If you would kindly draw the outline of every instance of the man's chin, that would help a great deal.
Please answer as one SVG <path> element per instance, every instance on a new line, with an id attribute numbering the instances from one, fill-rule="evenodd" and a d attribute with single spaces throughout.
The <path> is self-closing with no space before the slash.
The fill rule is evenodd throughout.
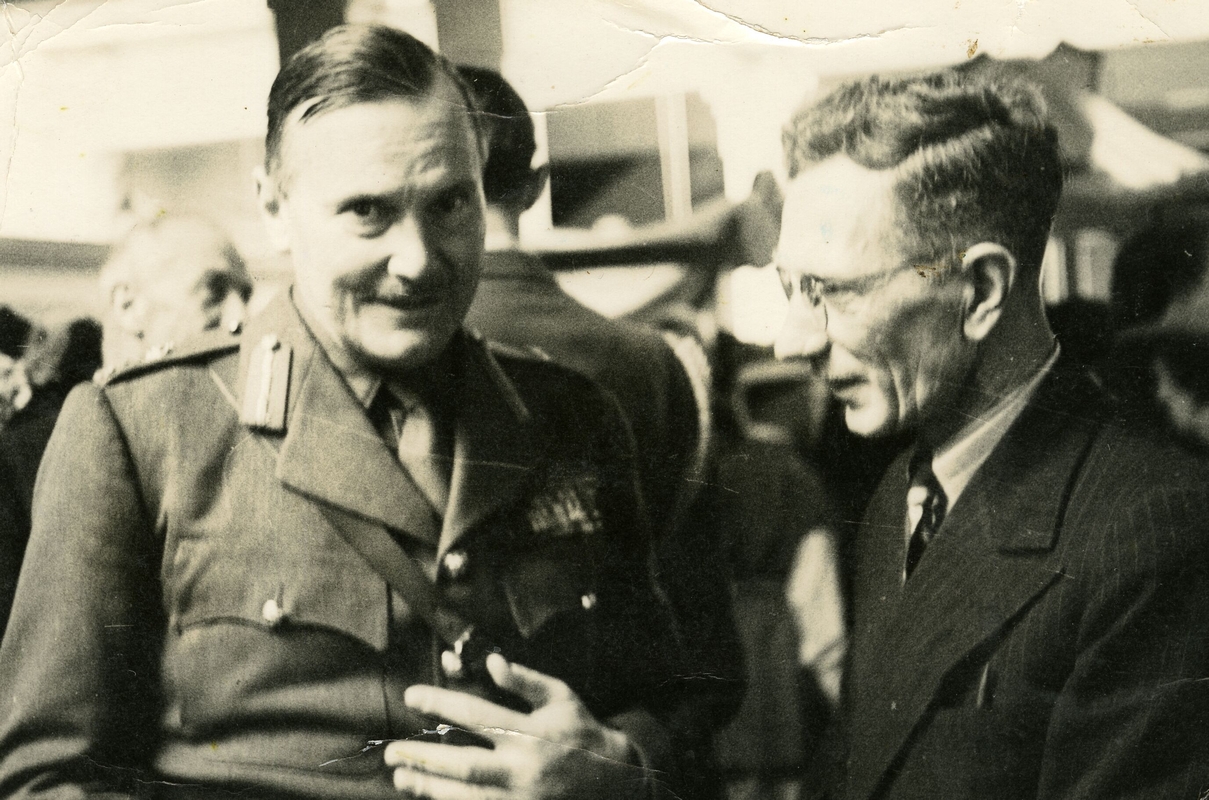
<path id="1" fill-rule="evenodd" d="M 437 359 L 451 340 L 454 331 L 441 334 L 434 332 L 397 331 L 376 335 L 364 335 L 349 343 L 349 348 L 356 358 L 371 369 L 394 372 L 409 371 L 420 368 Z"/>
<path id="2" fill-rule="evenodd" d="M 880 407 L 866 404 L 845 403 L 844 408 L 846 425 L 850 432 L 864 438 L 883 438 L 892 436 L 898 431 L 893 417 L 884 406 Z"/>

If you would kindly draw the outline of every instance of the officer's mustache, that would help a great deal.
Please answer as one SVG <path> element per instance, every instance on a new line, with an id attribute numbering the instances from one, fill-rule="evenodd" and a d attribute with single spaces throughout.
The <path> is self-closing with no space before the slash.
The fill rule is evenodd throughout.
<path id="1" fill-rule="evenodd" d="M 392 276 L 376 281 L 370 286 L 361 287 L 355 294 L 360 302 L 377 303 L 402 307 L 407 307 L 443 299 L 450 291 L 452 287 L 450 281 L 441 275 L 441 270 L 435 270 L 431 276 L 416 280 Z"/>

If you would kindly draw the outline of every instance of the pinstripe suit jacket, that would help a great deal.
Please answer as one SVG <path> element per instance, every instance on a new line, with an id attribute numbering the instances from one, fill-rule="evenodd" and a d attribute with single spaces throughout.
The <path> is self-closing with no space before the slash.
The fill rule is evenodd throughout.
<path id="1" fill-rule="evenodd" d="M 1059 365 L 953 507 L 909 582 L 901 584 L 907 455 L 893 465 L 870 504 L 855 548 L 852 644 L 846 694 L 846 795 L 853 800 L 876 798 L 1196 798 L 1209 789 L 1209 473 L 1201 461 L 1169 445 L 1110 424 L 1094 384 Z"/>

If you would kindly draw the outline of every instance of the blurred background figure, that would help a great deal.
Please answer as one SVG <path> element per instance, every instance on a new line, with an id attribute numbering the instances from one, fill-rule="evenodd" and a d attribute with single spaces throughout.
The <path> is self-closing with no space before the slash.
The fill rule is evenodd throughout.
<path id="1" fill-rule="evenodd" d="M 1115 262 L 1108 316 L 1115 336 L 1111 355 L 1103 360 L 1098 369 L 1109 387 L 1124 401 L 1127 413 L 1168 430 L 1195 448 L 1209 448 L 1209 209 L 1203 203 L 1182 203 L 1156 209 L 1151 223 L 1124 243 Z"/>
<path id="2" fill-rule="evenodd" d="M 717 746 L 730 800 L 792 800 L 803 795 L 801 776 L 838 699 L 841 666 L 846 648 L 842 588 L 840 584 L 835 507 L 822 473 L 798 446 L 816 443 L 820 432 L 802 412 L 805 406 L 799 391 L 804 376 L 802 365 L 751 363 L 739 368 L 735 384 L 717 410 L 717 468 L 710 481 L 718 487 L 708 512 L 724 537 L 724 558 L 733 575 L 734 613 L 747 665 L 748 690 L 736 718 L 718 735 Z"/>
<path id="3" fill-rule="evenodd" d="M 238 326 L 253 286 L 241 257 L 220 230 L 203 219 L 162 217 L 153 222 L 136 225 L 112 251 L 99 276 L 104 327 L 91 319 L 75 319 L 44 329 L 29 324 L 14 372 L 28 376 L 29 390 L 16 396 L 21 407 L 0 433 L 0 625 L 7 620 L 31 524 L 31 506 L 38 467 L 66 396 L 77 383 L 104 376 L 125 365 L 161 356 L 177 344 L 214 326 Z M 21 328 L 17 322 L 3 322 L 5 330 Z"/>
<path id="4" fill-rule="evenodd" d="M 519 217 L 537 201 L 548 179 L 548 165 L 531 166 L 536 149 L 534 126 L 523 100 L 498 72 L 464 65 L 458 69 L 471 87 L 482 114 L 488 120 L 489 152 L 484 169 L 484 190 L 487 202 L 487 230 L 481 282 L 466 323 L 489 339 L 517 347 L 532 347 L 597 381 L 614 395 L 629 419 L 639 451 L 645 493 L 657 530 L 666 531 L 680 494 L 685 491 L 683 477 L 692 464 L 698 440 L 698 414 L 689 377 L 671 349 L 655 329 L 641 324 L 607 318 L 584 306 L 565 293 L 540 258 L 519 248 Z"/>
<path id="5" fill-rule="evenodd" d="M 214 225 L 200 218 L 164 216 L 151 222 L 138 224 L 114 249 L 99 273 L 104 305 L 104 366 L 107 371 L 160 354 L 199 332 L 217 327 L 238 328 L 242 321 L 245 307 L 254 287 L 242 258 L 226 235 Z"/>
<path id="6" fill-rule="evenodd" d="M 6 306 L 0 306 L 0 431 L 4 428 L 13 414 L 24 407 L 30 399 L 31 391 L 22 360 L 34 326 L 22 316 Z"/>
<path id="7" fill-rule="evenodd" d="M 705 679 L 699 685 L 705 691 L 741 680 L 742 666 L 737 643 L 731 640 L 729 597 L 719 597 L 715 587 L 727 585 L 723 562 L 717 558 L 716 525 L 685 524 L 685 515 L 699 494 L 703 443 L 708 427 L 708 366 L 693 363 L 690 337 L 685 332 L 666 340 L 657 329 L 638 322 L 610 319 L 586 307 L 564 292 L 540 258 L 520 249 L 519 218 L 541 196 L 548 177 L 547 165 L 532 166 L 536 148 L 534 125 L 523 100 L 501 75 L 489 69 L 461 66 L 460 71 L 487 121 L 489 143 L 483 183 L 486 200 L 486 246 L 480 283 L 465 323 L 492 341 L 534 350 L 593 379 L 615 397 L 629 422 L 634 437 L 648 513 L 658 535 L 656 554 L 658 575 L 686 628 L 685 644 Z M 701 378 L 696 387 L 675 349 L 684 349 L 693 373 Z M 703 776 L 709 771 L 708 742 L 699 742 Z M 700 791 L 715 793 L 718 785 L 703 777 Z"/>
<path id="8" fill-rule="evenodd" d="M 0 636 L 6 623 L 30 530 L 33 490 L 39 464 L 66 396 L 76 384 L 89 380 L 101 365 L 101 327 L 93 319 L 73 319 L 43 328 L 31 326 L 21 360 L 15 362 L 14 369 L 26 377 L 23 402 L 18 403 L 9 422 L 0 432 Z"/>

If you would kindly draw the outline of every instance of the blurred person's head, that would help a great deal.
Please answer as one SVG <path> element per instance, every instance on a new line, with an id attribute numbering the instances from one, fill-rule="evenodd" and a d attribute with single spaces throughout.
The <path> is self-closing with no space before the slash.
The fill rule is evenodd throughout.
<path id="1" fill-rule="evenodd" d="M 487 157 L 483 172 L 483 185 L 488 214 L 488 238 L 514 244 L 518 235 L 520 216 L 537 202 L 548 180 L 549 168 L 547 163 L 535 168 L 531 165 L 536 151 L 535 127 L 527 106 L 512 86 L 497 72 L 485 68 L 461 65 L 457 69 L 470 89 L 487 138 Z M 495 237 L 497 230 L 502 236 Z"/>
<path id="2" fill-rule="evenodd" d="M 845 85 L 794 117 L 783 135 L 791 181 L 786 196 L 776 262 L 791 302 L 786 324 L 775 345 L 779 358 L 810 358 L 828 378 L 834 396 L 843 404 L 848 428 L 861 435 L 885 435 L 911 430 L 941 442 L 970 414 L 986 407 L 1039 366 L 1053 346 L 1038 287 L 1041 261 L 1063 182 L 1056 133 L 1046 120 L 1040 96 L 1028 85 L 948 72 L 897 79 L 872 77 Z"/>
<path id="3" fill-rule="evenodd" d="M 1174 208 L 1130 238 L 1120 249 L 1114 265 L 1110 308 L 1117 338 L 1110 358 L 1105 359 L 1098 370 L 1107 384 L 1123 402 L 1126 409 L 1157 419 L 1187 437 L 1209 445 L 1209 214 L 1196 207 Z"/>
<path id="4" fill-rule="evenodd" d="M 36 387 L 56 385 L 62 390 L 66 390 L 78 383 L 91 379 L 102 365 L 102 329 L 100 323 L 90 318 L 60 318 L 44 324 L 44 329 L 29 346 L 25 360 L 26 371 L 32 385 Z"/>
<path id="5" fill-rule="evenodd" d="M 405 370 L 427 363 L 442 352 L 463 320 L 477 287 L 484 238 L 481 139 L 467 91 L 452 65 L 413 37 L 389 27 L 348 25 L 335 28 L 294 55 L 280 70 L 269 95 L 265 169 L 257 175 L 261 207 L 274 245 L 292 256 L 295 278 L 294 299 L 332 341 L 353 358 L 378 369 Z"/>
<path id="6" fill-rule="evenodd" d="M 23 357 L 26 347 L 34 328 L 31 322 L 8 306 L 0 306 L 0 354 L 12 360 L 18 360 Z"/>
<path id="7" fill-rule="evenodd" d="M 6 306 L 0 306 L 0 429 L 4 426 L 14 413 L 27 403 L 31 392 L 22 361 L 26 351 L 27 344 L 34 330 L 34 326 L 21 315 Z"/>
<path id="8" fill-rule="evenodd" d="M 232 243 L 221 230 L 200 218 L 164 216 L 152 222 L 137 225 L 114 248 L 100 273 L 100 284 L 105 300 L 103 348 L 105 365 L 116 367 L 143 358 L 152 347 L 174 344 L 219 325 L 235 326 L 242 318 L 244 305 L 252 292 L 252 283 L 245 265 Z"/>

